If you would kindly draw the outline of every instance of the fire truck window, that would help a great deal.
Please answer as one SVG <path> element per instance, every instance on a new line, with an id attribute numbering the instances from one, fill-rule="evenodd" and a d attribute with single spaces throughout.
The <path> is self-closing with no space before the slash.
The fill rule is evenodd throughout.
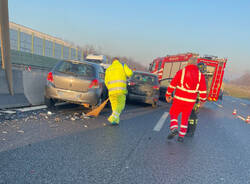
<path id="1" fill-rule="evenodd" d="M 156 63 L 155 61 L 153 62 L 152 71 L 156 70 L 155 69 Z"/>
<path id="2" fill-rule="evenodd" d="M 174 62 L 172 67 L 171 74 L 170 78 L 174 78 L 174 77 L 177 72 L 178 70 L 179 72 L 180 62 Z"/>
<path id="3" fill-rule="evenodd" d="M 158 70 L 162 69 L 161 68 L 162 61 L 161 60 L 158 64 Z"/>
<path id="4" fill-rule="evenodd" d="M 149 67 L 149 70 L 151 73 L 152 69 L 152 65 L 153 67 L 152 62 Z"/>
<path id="5" fill-rule="evenodd" d="M 166 78 L 170 78 L 171 69 L 172 67 L 172 63 L 168 63 L 166 62 L 164 66 L 163 74 L 162 78 L 165 79 Z"/>
<path id="6" fill-rule="evenodd" d="M 205 74 L 207 89 L 209 92 L 211 87 L 211 86 L 213 78 L 214 73 L 215 71 L 215 67 L 213 66 L 207 66 L 207 72 Z"/>
<path id="7" fill-rule="evenodd" d="M 171 81 L 171 79 L 167 79 L 169 80 L 163 80 L 160 82 L 160 86 L 164 87 L 168 87 Z"/>
<path id="8" fill-rule="evenodd" d="M 181 62 L 180 69 L 182 69 L 186 66 L 188 62 Z"/>

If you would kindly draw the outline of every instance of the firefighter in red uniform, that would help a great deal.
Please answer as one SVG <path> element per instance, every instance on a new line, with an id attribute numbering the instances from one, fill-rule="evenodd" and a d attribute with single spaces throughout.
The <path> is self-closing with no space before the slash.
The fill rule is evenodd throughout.
<path id="1" fill-rule="evenodd" d="M 166 101 L 169 103 L 172 99 L 172 94 L 175 89 L 175 93 L 172 106 L 169 113 L 171 118 L 170 125 L 170 134 L 168 135 L 168 139 L 171 139 L 179 133 L 178 140 L 179 142 L 183 142 L 187 131 L 188 125 L 188 119 L 190 115 L 197 98 L 197 94 L 199 93 L 200 99 L 200 107 L 206 100 L 206 85 L 205 76 L 200 72 L 198 67 L 196 66 L 197 62 L 197 58 L 190 58 L 186 67 L 178 71 L 175 76 L 172 80 L 166 92 Z M 178 131 L 178 117 L 181 112 L 182 114 L 181 123 L 179 132 Z"/>

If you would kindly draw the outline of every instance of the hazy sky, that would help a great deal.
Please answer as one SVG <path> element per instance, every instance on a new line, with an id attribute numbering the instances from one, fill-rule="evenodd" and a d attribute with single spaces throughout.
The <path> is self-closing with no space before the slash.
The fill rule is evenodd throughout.
<path id="1" fill-rule="evenodd" d="M 242 72 L 250 69 L 250 0 L 9 0 L 9 11 L 10 21 L 26 26 L 45 33 L 71 41 L 82 46 L 89 44 L 101 49 L 102 52 L 112 55 L 116 55 L 132 57 L 147 66 L 154 58 L 171 54 L 190 52 L 213 55 L 229 58 L 228 60 L 226 76 L 235 76 Z"/>

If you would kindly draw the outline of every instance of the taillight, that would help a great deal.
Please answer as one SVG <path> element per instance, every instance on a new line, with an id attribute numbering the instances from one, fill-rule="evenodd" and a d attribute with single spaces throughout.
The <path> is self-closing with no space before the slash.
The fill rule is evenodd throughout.
<path id="1" fill-rule="evenodd" d="M 128 85 L 130 86 L 134 86 L 135 84 L 135 82 L 129 82 Z"/>
<path id="2" fill-rule="evenodd" d="M 51 82 L 53 82 L 53 76 L 52 72 L 49 72 L 47 76 L 47 80 Z"/>
<path id="3" fill-rule="evenodd" d="M 99 81 L 97 79 L 93 79 L 95 80 L 92 80 L 91 85 L 90 83 L 89 88 L 99 88 L 100 86 L 99 85 Z"/>
<path id="4" fill-rule="evenodd" d="M 158 90 L 159 90 L 159 86 L 157 85 L 155 85 L 154 87 L 153 85 L 153 89 Z"/>

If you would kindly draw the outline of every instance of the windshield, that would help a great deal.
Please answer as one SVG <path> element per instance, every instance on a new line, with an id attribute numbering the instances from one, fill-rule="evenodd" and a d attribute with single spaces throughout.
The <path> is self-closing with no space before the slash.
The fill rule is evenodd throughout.
<path id="1" fill-rule="evenodd" d="M 57 66 L 56 71 L 63 73 L 65 73 L 75 75 L 89 77 L 94 77 L 95 73 L 94 67 L 90 65 L 86 64 L 78 63 L 73 63 L 65 61 L 62 62 L 62 63 Z"/>
<path id="2" fill-rule="evenodd" d="M 86 59 L 86 61 L 96 63 L 102 63 L 102 60 L 94 59 Z"/>
<path id="3" fill-rule="evenodd" d="M 132 79 L 133 81 L 142 82 L 150 84 L 155 84 L 157 81 L 157 77 L 152 75 L 146 74 L 135 73 L 132 77 Z"/>

